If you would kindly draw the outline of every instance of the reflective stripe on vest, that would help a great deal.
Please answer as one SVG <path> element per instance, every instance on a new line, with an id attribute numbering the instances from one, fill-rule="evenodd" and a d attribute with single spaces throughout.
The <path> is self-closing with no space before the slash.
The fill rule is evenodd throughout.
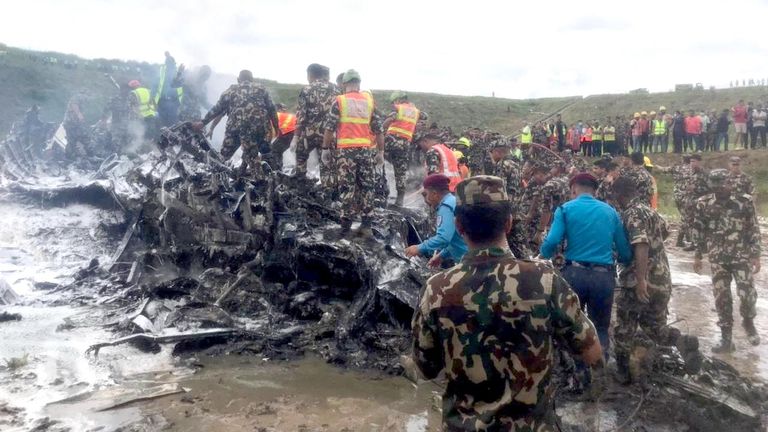
<path id="1" fill-rule="evenodd" d="M 441 162 L 442 174 L 449 178 L 449 192 L 455 192 L 457 186 L 462 180 L 461 175 L 456 158 L 451 150 L 443 144 L 438 144 L 432 147 L 432 148 L 436 150 L 440 156 Z"/>
<path id="2" fill-rule="evenodd" d="M 158 86 L 157 91 L 154 98 L 155 104 L 159 103 L 159 101 L 162 96 L 163 92 L 165 88 L 166 70 L 166 66 L 162 65 L 160 69 L 160 77 Z M 180 102 L 183 97 L 183 91 L 182 87 L 177 87 L 176 92 L 177 96 Z"/>
<path id="3" fill-rule="evenodd" d="M 146 118 L 151 117 L 157 115 L 151 103 L 151 98 L 150 91 L 146 88 L 140 87 L 133 90 L 134 95 L 137 97 L 139 108 L 139 113 L 142 118 Z"/>
<path id="4" fill-rule="evenodd" d="M 592 134 L 592 140 L 595 141 L 602 140 L 602 129 L 598 128 L 594 128 Z"/>
<path id="5" fill-rule="evenodd" d="M 663 119 L 661 120 L 655 120 L 653 121 L 654 127 L 654 134 L 657 135 L 665 135 L 666 133 L 666 123 Z"/>
<path id="6" fill-rule="evenodd" d="M 278 122 L 280 130 L 282 134 L 287 134 L 295 131 L 296 125 L 296 117 L 294 114 L 282 112 L 278 112 Z"/>
<path id="7" fill-rule="evenodd" d="M 421 112 L 411 103 L 396 104 L 397 111 L 396 118 L 390 125 L 387 131 L 387 134 L 397 136 L 411 141 Z"/>
<path id="8" fill-rule="evenodd" d="M 606 127 L 603 132 L 604 132 L 603 139 L 606 141 L 615 141 L 616 139 L 615 127 Z"/>
<path id="9" fill-rule="evenodd" d="M 373 146 L 372 132 L 370 126 L 374 105 L 373 97 L 369 93 L 351 92 L 336 97 L 339 108 L 340 115 L 337 133 L 337 147 L 341 149 L 356 148 L 368 148 Z"/>

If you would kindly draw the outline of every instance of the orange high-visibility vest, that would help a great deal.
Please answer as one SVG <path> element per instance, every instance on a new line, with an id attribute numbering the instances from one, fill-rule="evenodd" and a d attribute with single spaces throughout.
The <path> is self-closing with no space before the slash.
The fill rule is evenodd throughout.
<path id="1" fill-rule="evenodd" d="M 373 136 L 370 126 L 374 108 L 374 101 L 372 95 L 366 92 L 351 92 L 335 97 L 339 107 L 340 116 L 337 133 L 337 148 L 341 149 L 362 148 L 369 148 L 374 145 Z"/>
<path id="2" fill-rule="evenodd" d="M 411 103 L 396 104 L 397 113 L 395 119 L 390 125 L 387 131 L 387 134 L 397 136 L 411 141 L 421 112 Z"/>
<path id="3" fill-rule="evenodd" d="M 278 112 L 278 122 L 280 130 L 282 134 L 287 134 L 295 131 L 296 127 L 296 117 L 294 114 L 282 112 Z"/>
<path id="4" fill-rule="evenodd" d="M 462 180 L 461 174 L 459 168 L 457 159 L 451 150 L 443 144 L 437 144 L 431 148 L 436 150 L 440 156 L 441 162 L 441 167 L 442 171 L 440 173 L 449 178 L 449 192 L 455 192 L 457 186 Z"/>

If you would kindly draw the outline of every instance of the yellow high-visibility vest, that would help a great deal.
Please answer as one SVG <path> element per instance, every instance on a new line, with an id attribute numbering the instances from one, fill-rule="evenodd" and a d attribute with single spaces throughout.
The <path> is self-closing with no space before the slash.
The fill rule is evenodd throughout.
<path id="1" fill-rule="evenodd" d="M 136 96 L 139 104 L 139 113 L 142 118 L 146 118 L 155 116 L 156 112 L 152 101 L 150 91 L 144 87 L 140 87 L 133 90 L 134 95 Z"/>

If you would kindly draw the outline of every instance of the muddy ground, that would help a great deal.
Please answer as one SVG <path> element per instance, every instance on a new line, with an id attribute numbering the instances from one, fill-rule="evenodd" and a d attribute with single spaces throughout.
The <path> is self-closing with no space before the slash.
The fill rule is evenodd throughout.
<path id="1" fill-rule="evenodd" d="M 90 345 L 115 338 L 110 329 L 101 326 L 107 305 L 101 305 L 109 296 L 72 296 L 60 289 L 71 281 L 72 273 L 96 256 L 105 262 L 120 240 L 109 228 L 120 222 L 121 214 L 79 204 L 45 208 L 34 202 L 20 202 L 10 194 L 0 199 L 0 274 L 23 298 L 17 305 L 0 306 L 0 312 L 21 314 L 21 321 L 0 322 L 0 430 L 21 431 L 171 430 L 176 431 L 244 430 L 253 431 L 414 431 L 439 430 L 439 387 L 431 382 L 416 386 L 402 377 L 335 367 L 311 356 L 288 363 L 259 355 L 210 357 L 192 354 L 174 356 L 172 346 L 163 346 L 159 353 L 145 353 L 129 345 L 108 348 L 96 358 L 83 354 Z M 563 430 L 610 430 L 623 425 L 629 430 L 686 430 L 673 414 L 650 402 L 640 403 L 642 390 L 632 388 L 604 395 L 602 403 L 561 400 L 556 410 L 562 417 Z M 709 278 L 691 273 L 691 254 L 670 246 L 674 288 L 669 321 L 678 321 L 678 327 L 699 337 L 705 353 L 719 338 Z M 748 346 L 743 330 L 735 328 L 736 353 L 719 357 L 745 375 L 759 381 L 768 380 L 768 348 Z M 765 271 L 755 279 L 759 294 L 757 327 L 765 342 L 768 334 L 768 296 Z"/>

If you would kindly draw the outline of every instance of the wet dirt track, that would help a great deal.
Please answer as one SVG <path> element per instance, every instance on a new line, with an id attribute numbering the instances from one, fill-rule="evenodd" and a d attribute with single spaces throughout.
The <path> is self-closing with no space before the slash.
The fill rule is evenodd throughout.
<path id="1" fill-rule="evenodd" d="M 20 305 L 0 307 L 4 311 L 22 314 L 22 321 L 0 324 L 0 430 L 111 430 L 165 430 L 192 431 L 229 430 L 286 431 L 422 431 L 439 429 L 439 413 L 434 395 L 439 388 L 430 382 L 417 388 L 404 378 L 344 371 L 312 358 L 295 362 L 277 362 L 259 357 L 230 356 L 181 360 L 173 358 L 169 346 L 157 354 L 145 354 L 130 346 L 109 348 L 96 359 L 86 357 L 83 352 L 91 343 L 112 339 L 111 333 L 93 324 L 104 322 L 100 309 L 87 299 L 56 303 L 58 294 L 43 289 L 70 282 L 71 273 L 94 257 L 107 257 L 115 246 L 104 233 L 100 223 L 118 216 L 80 204 L 44 210 L 32 204 L 19 204 L 7 201 L 0 202 L 0 214 L 5 222 L 0 229 L 0 274 L 24 298 Z M 670 247 L 674 288 L 669 321 L 680 321 L 676 326 L 700 337 L 705 354 L 719 338 L 709 278 L 690 272 L 692 254 Z M 749 377 L 768 379 L 768 349 L 748 346 L 742 329 L 735 327 L 737 350 L 733 355 L 720 357 Z M 557 409 L 567 423 L 592 424 L 587 430 L 608 430 L 621 422 L 626 414 L 600 410 L 590 403 L 565 404 Z M 161 384 L 173 389 L 181 387 L 189 391 L 112 408 L 118 401 L 127 400 Z M 759 291 L 757 328 L 765 340 L 768 318 L 765 271 L 755 279 Z M 25 358 L 26 364 L 15 368 L 5 366 L 6 361 Z M 676 430 L 672 426 L 649 430 Z"/>

